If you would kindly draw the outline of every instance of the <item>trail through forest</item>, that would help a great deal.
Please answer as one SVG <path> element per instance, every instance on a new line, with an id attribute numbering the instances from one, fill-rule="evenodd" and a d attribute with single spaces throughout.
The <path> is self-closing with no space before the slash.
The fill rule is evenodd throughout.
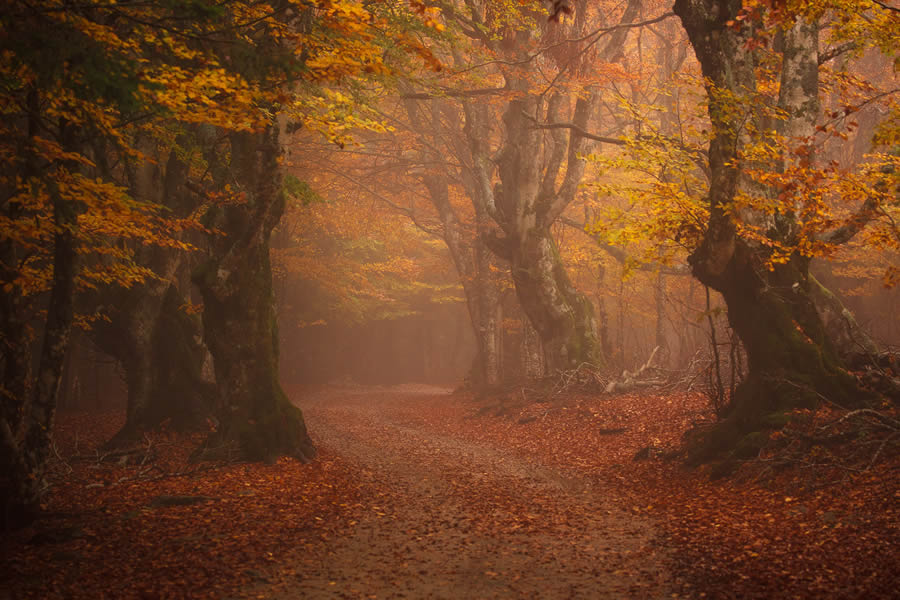
<path id="1" fill-rule="evenodd" d="M 124 423 L 124 413 L 61 413 L 56 426 L 44 516 L 33 525 L 0 538 L 0 600 L 183 598 L 229 600 L 244 598 L 724 598 L 771 599 L 780 598 L 899 598 L 900 462 L 884 418 L 825 410 L 795 414 L 796 423 L 774 433 L 773 444 L 838 424 L 867 437 L 795 455 L 778 446 L 744 465 L 730 478 L 711 481 L 708 468 L 686 469 L 679 450 L 684 432 L 697 422 L 711 422 L 707 398 L 697 392 L 645 390 L 628 394 L 547 393 L 522 387 L 484 398 L 423 385 L 368 387 L 347 385 L 288 389 L 291 399 L 302 408 L 320 454 L 309 464 L 284 457 L 271 464 L 242 462 L 196 463 L 189 459 L 206 434 L 150 430 L 135 448 L 109 453 L 102 446 Z M 794 461 L 772 471 L 774 456 Z"/>
<path id="2" fill-rule="evenodd" d="M 406 386 L 384 390 L 327 390 L 305 400 L 302 405 L 320 448 L 352 464 L 362 486 L 373 488 L 377 504 L 365 508 L 351 536 L 335 540 L 324 556 L 308 557 L 296 570 L 306 574 L 295 588 L 281 591 L 281 598 L 353 597 L 468 598 L 623 598 L 666 597 L 665 554 L 654 540 L 651 522 L 624 510 L 625 503 L 617 491 L 581 475 L 545 466 L 538 456 L 527 460 L 506 449 L 438 433 L 410 414 L 408 407 L 418 401 L 426 408 L 448 392 L 424 386 Z"/>

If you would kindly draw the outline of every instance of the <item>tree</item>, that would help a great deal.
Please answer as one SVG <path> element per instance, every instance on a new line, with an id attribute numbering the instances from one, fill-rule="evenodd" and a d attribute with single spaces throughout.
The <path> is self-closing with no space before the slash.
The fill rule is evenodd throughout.
<path id="1" fill-rule="evenodd" d="M 407 108 L 417 112 L 418 131 L 426 130 L 444 114 L 455 114 L 446 108 L 452 101 L 461 108 L 460 116 L 443 121 L 461 124 L 462 144 L 454 142 L 460 134 L 448 133 L 449 143 L 423 139 L 421 146 L 432 164 L 446 147 L 460 167 L 455 180 L 462 183 L 479 221 L 479 242 L 509 264 L 519 302 L 540 336 L 548 370 L 572 368 L 583 362 L 602 362 L 597 326 L 590 301 L 573 285 L 560 256 L 550 228 L 576 197 L 584 171 L 583 155 L 593 141 L 585 129 L 595 115 L 599 83 L 586 75 L 592 60 L 597 59 L 607 68 L 610 81 L 622 73 L 614 65 L 640 4 L 631 2 L 620 16 L 620 24 L 596 27 L 605 12 L 581 2 L 574 18 L 564 26 L 547 25 L 535 6 L 500 6 L 493 3 L 468 2 L 464 5 L 444 5 L 443 18 L 457 41 L 445 51 L 455 70 L 473 81 L 456 77 L 453 86 L 432 86 L 425 91 L 404 93 L 409 106 L 413 99 L 424 106 Z M 440 178 L 429 173 L 432 187 L 440 187 Z M 433 190 L 433 197 L 442 197 L 440 190 Z"/>
<path id="2" fill-rule="evenodd" d="M 229 379 L 259 385 L 264 398 L 254 410 L 245 386 L 224 402 L 228 412 L 221 435 L 240 438 L 239 430 L 263 431 L 257 418 L 273 426 L 273 443 L 260 452 L 243 443 L 244 454 L 268 458 L 281 451 L 308 458 L 312 451 L 298 410 L 288 405 L 271 368 L 276 355 L 268 264 L 268 235 L 281 213 L 279 126 L 274 113 L 291 108 L 297 121 L 328 126 L 328 115 L 315 114 L 315 81 L 381 70 L 381 47 L 370 42 L 379 25 L 359 3 L 348 0 L 310 4 L 303 2 L 253 2 L 83 3 L 75 5 L 58 0 L 38 4 L 6 0 L 0 13 L 4 119 L 2 125 L 2 241 L 0 245 L 3 411 L 0 426 L 1 490 L 5 525 L 24 525 L 37 513 L 68 332 L 74 319 L 73 298 L 77 287 L 128 286 L 169 274 L 135 262 L 148 257 L 135 249 L 154 245 L 190 250 L 178 233 L 197 224 L 196 211 L 181 220 L 168 213 L 131 184 L 127 175 L 143 170 L 153 153 L 146 153 L 147 144 L 163 149 L 156 155 L 167 157 L 191 144 L 174 143 L 188 128 L 206 155 L 192 154 L 191 173 L 182 183 L 196 194 L 197 206 L 208 207 L 223 201 L 244 202 L 220 208 L 212 218 L 225 234 L 214 238 L 210 268 L 197 274 L 207 300 L 206 333 L 217 354 L 220 393 L 230 394 Z M 138 354 L 145 357 L 160 323 L 150 313 L 169 319 L 166 307 L 175 304 L 166 285 L 145 288 L 151 297 L 132 314 L 142 323 Z M 252 317 L 244 332 L 251 355 L 230 352 L 224 337 L 235 332 L 232 321 Z M 43 339 L 33 372 L 30 321 L 37 314 Z M 400 46 L 427 59 L 428 52 L 401 36 Z M 255 285 L 243 296 L 227 286 L 238 281 Z M 245 427 L 237 427 L 230 407 L 237 406 Z M 295 426 L 288 434 L 279 417 Z M 221 160 L 216 152 L 228 152 L 231 159 Z"/>
<path id="3" fill-rule="evenodd" d="M 132 136 L 164 112 L 177 108 L 171 98 L 184 98 L 195 82 L 182 76 L 164 80 L 166 61 L 143 67 L 141 61 L 158 54 L 180 62 L 191 59 L 179 54 L 184 48 L 174 40 L 159 38 L 158 22 L 146 22 L 145 7 L 106 5 L 70 7 L 61 2 L 48 2 L 36 7 L 24 2 L 12 1 L 2 3 L 2 103 L 4 110 L 2 149 L 2 241 L 0 249 L 2 295 L 2 350 L 3 412 L 0 424 L 0 464 L 3 474 L 0 490 L 4 526 L 26 525 L 38 510 L 61 372 L 74 315 L 74 292 L 114 283 L 126 287 L 142 281 L 151 272 L 135 262 L 129 241 L 185 249 L 177 234 L 189 225 L 186 220 L 166 218 L 154 204 L 130 198 L 125 187 L 116 180 L 123 163 L 140 155 Z M 188 14 L 200 22 L 214 14 L 195 5 L 174 5 L 153 15 L 162 22 Z M 33 343 L 38 335 L 43 338 L 32 370 Z M 193 74 L 205 75 L 209 66 L 199 61 Z M 223 89 L 214 78 L 202 92 Z M 30 329 L 37 322 L 37 336 Z"/>
<path id="4" fill-rule="evenodd" d="M 108 443 L 109 447 L 132 444 L 141 440 L 141 434 L 165 422 L 178 431 L 206 427 L 206 419 L 211 415 L 213 389 L 200 373 L 208 352 L 200 340 L 202 334 L 199 317 L 185 310 L 186 281 L 193 252 L 179 248 L 131 243 L 135 263 L 152 272 L 143 282 L 127 287 L 115 285 L 85 291 L 79 295 L 77 304 L 81 312 L 94 315 L 88 334 L 97 347 L 115 359 L 122 370 L 128 392 L 125 424 Z M 142 151 L 149 158 L 128 165 L 123 174 L 131 197 L 164 208 L 169 217 L 184 219 L 200 209 L 198 197 L 188 189 L 192 175 L 190 166 L 183 160 L 191 151 L 176 143 L 172 146 L 143 136 Z M 190 135 L 183 135 L 179 138 L 183 145 L 192 139 Z M 128 240 L 119 238 L 117 244 L 129 244 Z"/>
<path id="5" fill-rule="evenodd" d="M 233 200 L 213 215 L 213 224 L 223 235 L 213 237 L 206 262 L 192 276 L 204 299 L 204 337 L 214 358 L 220 406 L 220 425 L 199 455 L 203 457 L 238 456 L 254 460 L 272 460 L 286 454 L 306 461 L 316 453 L 306 429 L 301 412 L 285 396 L 278 379 L 278 341 L 270 261 L 270 237 L 284 211 L 285 195 L 281 171 L 283 130 L 289 119 L 322 130 L 334 143 L 343 144 L 344 119 L 332 118 L 333 103 L 319 102 L 331 93 L 326 87 L 363 74 L 386 72 L 384 35 L 376 35 L 387 24 L 375 11 L 356 1 L 324 2 L 319 9 L 287 1 L 253 7 L 237 17 L 243 25 L 237 47 L 217 47 L 241 76 L 260 92 L 255 99 L 258 128 L 227 133 L 221 143 L 229 158 L 221 160 L 221 148 L 210 145 L 208 156 L 214 189 L 226 189 L 233 184 Z M 403 30 L 393 30 L 392 42 L 431 63 L 431 55 Z"/>
<path id="6" fill-rule="evenodd" d="M 816 404 L 823 398 L 847 407 L 862 404 L 870 396 L 859 389 L 854 378 L 845 370 L 824 328 L 812 296 L 814 283 L 809 273 L 811 257 L 828 253 L 828 246 L 853 236 L 877 213 L 873 208 L 891 202 L 896 183 L 883 180 L 864 187 L 869 193 L 857 212 L 843 224 L 822 216 L 829 191 L 818 186 L 827 179 L 815 167 L 815 138 L 828 128 L 819 123 L 819 23 L 823 7 L 807 8 L 792 3 L 773 5 L 778 11 L 767 11 L 764 5 L 725 0 L 678 0 L 674 7 L 688 35 L 706 80 L 712 135 L 708 152 L 710 182 L 707 198 L 709 218 L 701 243 L 688 258 L 696 278 L 721 293 L 727 305 L 729 321 L 747 350 L 749 375 L 736 394 L 729 418 L 708 436 L 698 456 L 737 444 L 738 454 L 754 452 L 759 439 L 758 431 L 785 409 Z M 774 106 L 766 100 L 760 66 L 766 41 L 764 19 L 774 15 L 780 46 L 775 68 L 779 78 Z M 779 140 L 774 170 L 761 163 L 758 143 L 765 137 Z M 896 37 L 896 18 L 875 7 L 879 17 L 895 21 L 894 33 Z M 835 3 L 834 9 L 847 12 L 848 7 Z"/>

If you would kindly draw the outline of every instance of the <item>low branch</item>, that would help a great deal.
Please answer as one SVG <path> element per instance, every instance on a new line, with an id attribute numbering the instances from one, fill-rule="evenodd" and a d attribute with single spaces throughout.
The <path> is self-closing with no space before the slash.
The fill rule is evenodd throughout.
<path id="1" fill-rule="evenodd" d="M 620 138 L 614 138 L 590 133 L 574 123 L 566 122 L 540 123 L 529 116 L 534 122 L 533 128 L 538 129 L 570 129 L 576 134 L 584 138 L 604 143 L 619 145 L 625 145 L 626 141 Z"/>
<path id="2" fill-rule="evenodd" d="M 818 59 L 818 63 L 820 66 L 833 59 L 839 56 L 855 49 L 859 46 L 856 41 L 850 41 L 826 50 L 819 54 Z"/>

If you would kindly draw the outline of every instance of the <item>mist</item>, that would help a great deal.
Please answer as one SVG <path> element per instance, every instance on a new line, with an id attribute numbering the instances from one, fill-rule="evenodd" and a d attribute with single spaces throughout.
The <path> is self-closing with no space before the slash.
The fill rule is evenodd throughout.
<path id="1" fill-rule="evenodd" d="M 900 15 L 896 0 L 805 3 L 708 0 L 500 0 L 64 2 L 6 1 L 0 15 L 0 374 L 0 598 L 895 598 L 900 451 L 900 95 L 897 77 Z"/>

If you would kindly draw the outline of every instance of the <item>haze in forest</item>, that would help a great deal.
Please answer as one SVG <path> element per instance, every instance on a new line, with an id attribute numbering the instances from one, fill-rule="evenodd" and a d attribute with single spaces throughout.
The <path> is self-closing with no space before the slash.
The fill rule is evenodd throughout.
<path id="1" fill-rule="evenodd" d="M 768 483 L 791 503 L 794 485 L 860 491 L 864 479 L 877 487 L 862 503 L 887 520 L 894 512 L 874 508 L 896 489 L 900 324 L 900 111 L 898 87 L 900 8 L 895 1 L 647 0 L 273 0 L 264 2 L 4 0 L 0 12 L 0 397 L 0 526 L 19 533 L 3 554 L 20 558 L 53 513 L 77 520 L 88 505 L 125 501 L 113 485 L 148 486 L 219 468 L 266 491 L 276 468 L 305 490 L 310 503 L 283 509 L 297 523 L 318 519 L 333 541 L 309 550 L 353 558 L 360 535 L 382 536 L 380 522 L 350 512 L 383 495 L 412 533 L 381 542 L 392 547 L 417 538 L 445 502 L 454 521 L 515 532 L 538 521 L 561 527 L 529 539 L 541 553 L 573 535 L 561 514 L 580 514 L 595 535 L 613 527 L 631 492 L 640 498 L 623 534 L 577 542 L 591 550 L 617 544 L 623 578 L 603 593 L 697 593 L 705 588 L 699 565 L 718 550 L 680 538 L 686 512 L 640 517 L 648 489 L 669 484 L 673 497 L 701 485 L 694 475 L 660 476 L 663 459 L 701 474 L 753 482 L 749 488 L 715 491 L 745 514 Z M 568 504 L 538 519 L 516 504 L 513 521 L 484 523 L 454 503 L 467 495 L 513 498 L 518 485 L 544 502 L 544 485 L 564 490 Z M 218 502 L 231 491 L 168 494 L 120 512 Z M 652 461 L 604 502 L 591 477 L 620 481 L 617 469 L 631 459 Z M 875 550 L 897 537 L 864 519 L 846 519 Z M 466 473 L 442 476 L 466 460 L 439 456 L 468 456 L 487 478 L 459 486 Z M 497 577 L 515 587 L 499 567 L 480 565 L 478 594 L 489 594 Z M 590 591 L 601 575 L 579 577 L 589 556 L 560 581 Z M 667 545 L 697 552 L 693 565 L 666 562 Z M 494 555 L 489 535 L 471 534 L 481 562 Z M 845 495 L 806 497 L 824 515 Z M 509 573 L 529 572 L 526 551 L 505 565 Z M 400 514 L 416 495 L 433 500 L 418 513 Z M 12 579 L 28 581 L 26 561 L 12 558 Z M 867 576 L 855 571 L 848 586 L 871 594 Z M 445 556 L 409 551 L 439 571 Z M 412 472 L 396 464 L 431 447 Z M 805 513 L 784 513 L 798 531 L 807 526 Z M 660 556 L 631 562 L 656 541 Z M 175 596 L 213 588 L 175 584 Z M 448 549 L 469 543 L 446 528 Z M 331 583 L 323 579 L 306 590 L 323 596 Z M 507 460 L 506 470 L 486 466 L 495 454 Z M 820 558 L 799 554 L 806 574 Z M 244 573 L 234 589 L 262 581 Z M 412 594 L 441 595 L 432 582 Z M 571 448 L 553 446 L 571 430 Z M 40 566 L 55 554 L 28 554 Z"/>

